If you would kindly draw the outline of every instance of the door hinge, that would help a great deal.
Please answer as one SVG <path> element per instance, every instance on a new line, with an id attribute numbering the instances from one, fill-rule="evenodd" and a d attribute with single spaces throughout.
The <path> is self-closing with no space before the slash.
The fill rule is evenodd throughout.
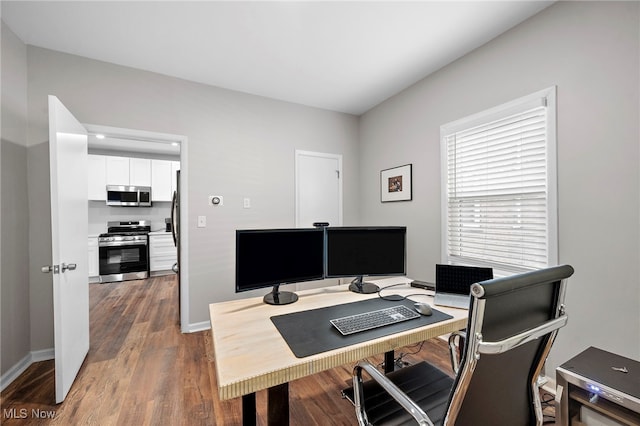
<path id="1" fill-rule="evenodd" d="M 69 264 L 62 263 L 61 265 L 61 269 L 63 273 L 67 270 L 71 271 L 76 270 L 77 266 L 77 265 L 73 263 Z"/>
<path id="2" fill-rule="evenodd" d="M 41 271 L 44 273 L 48 273 L 59 274 L 60 272 L 60 266 L 58 265 L 49 265 L 41 267 Z"/>

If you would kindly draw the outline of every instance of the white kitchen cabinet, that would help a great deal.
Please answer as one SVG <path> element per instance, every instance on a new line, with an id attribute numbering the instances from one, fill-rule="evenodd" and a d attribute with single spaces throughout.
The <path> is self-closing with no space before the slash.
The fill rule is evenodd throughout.
<path id="1" fill-rule="evenodd" d="M 99 273 L 99 258 L 98 237 L 88 237 L 88 272 L 89 278 L 98 277 Z"/>
<path id="2" fill-rule="evenodd" d="M 170 202 L 176 187 L 176 171 L 180 169 L 180 161 L 159 160 L 88 154 L 88 200 L 106 200 L 106 185 L 115 185 L 148 186 L 152 188 L 152 201 L 163 201 Z"/>
<path id="3" fill-rule="evenodd" d="M 106 156 L 106 185 L 130 185 L 130 162 L 128 157 Z"/>
<path id="4" fill-rule="evenodd" d="M 98 155 L 88 154 L 88 200 L 106 200 L 106 157 L 102 155 Z"/>
<path id="5" fill-rule="evenodd" d="M 165 232 L 149 233 L 149 250 L 150 270 L 152 273 L 161 271 L 173 274 L 172 267 L 177 261 L 177 250 L 174 244 L 172 234 Z"/>
<path id="6" fill-rule="evenodd" d="M 129 158 L 129 185 L 136 186 L 145 186 L 149 187 L 152 186 L 151 175 L 151 159 L 135 158 Z"/>
<path id="7" fill-rule="evenodd" d="M 172 162 L 165 160 L 155 160 L 151 160 L 151 177 L 152 197 L 152 201 L 171 201 L 172 197 Z"/>

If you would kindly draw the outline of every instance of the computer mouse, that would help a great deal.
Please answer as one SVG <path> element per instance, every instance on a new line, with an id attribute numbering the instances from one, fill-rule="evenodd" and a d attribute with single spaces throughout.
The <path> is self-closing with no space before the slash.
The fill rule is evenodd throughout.
<path id="1" fill-rule="evenodd" d="M 433 312 L 431 307 L 428 303 L 422 302 L 418 302 L 414 304 L 416 311 L 422 315 L 429 316 L 431 316 Z"/>

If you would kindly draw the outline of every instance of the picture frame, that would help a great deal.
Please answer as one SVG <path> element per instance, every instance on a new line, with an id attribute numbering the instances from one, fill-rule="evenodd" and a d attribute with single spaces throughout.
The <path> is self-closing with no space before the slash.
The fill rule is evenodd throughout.
<path id="1" fill-rule="evenodd" d="M 412 164 L 407 164 L 405 165 L 383 170 L 380 173 L 381 202 L 412 201 Z"/>

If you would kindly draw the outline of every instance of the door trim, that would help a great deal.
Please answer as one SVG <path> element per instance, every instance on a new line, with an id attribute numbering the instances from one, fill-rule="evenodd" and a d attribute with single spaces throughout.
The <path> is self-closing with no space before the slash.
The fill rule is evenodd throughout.
<path id="1" fill-rule="evenodd" d="M 189 203 L 188 184 L 188 140 L 187 136 L 181 135 L 146 131 L 83 123 L 89 133 L 100 133 L 115 137 L 128 138 L 161 142 L 176 142 L 180 143 L 180 169 L 186 171 L 180 175 L 180 220 L 179 229 L 181 230 L 180 237 L 181 243 L 180 245 L 182 262 L 180 266 L 180 324 L 182 333 L 187 333 L 192 332 L 192 326 L 189 322 L 189 311 L 190 313 L 188 272 L 189 266 L 189 231 L 188 220 L 189 216 L 188 207 Z"/>
<path id="2" fill-rule="evenodd" d="M 295 152 L 295 226 L 298 227 L 300 222 L 300 209 L 299 202 L 300 198 L 299 193 L 299 158 L 304 157 L 311 157 L 335 159 L 338 161 L 339 177 L 340 176 L 338 185 L 339 197 L 338 204 L 339 202 L 339 222 L 336 226 L 342 226 L 343 222 L 343 178 L 342 155 L 301 150 L 296 149 Z"/>

